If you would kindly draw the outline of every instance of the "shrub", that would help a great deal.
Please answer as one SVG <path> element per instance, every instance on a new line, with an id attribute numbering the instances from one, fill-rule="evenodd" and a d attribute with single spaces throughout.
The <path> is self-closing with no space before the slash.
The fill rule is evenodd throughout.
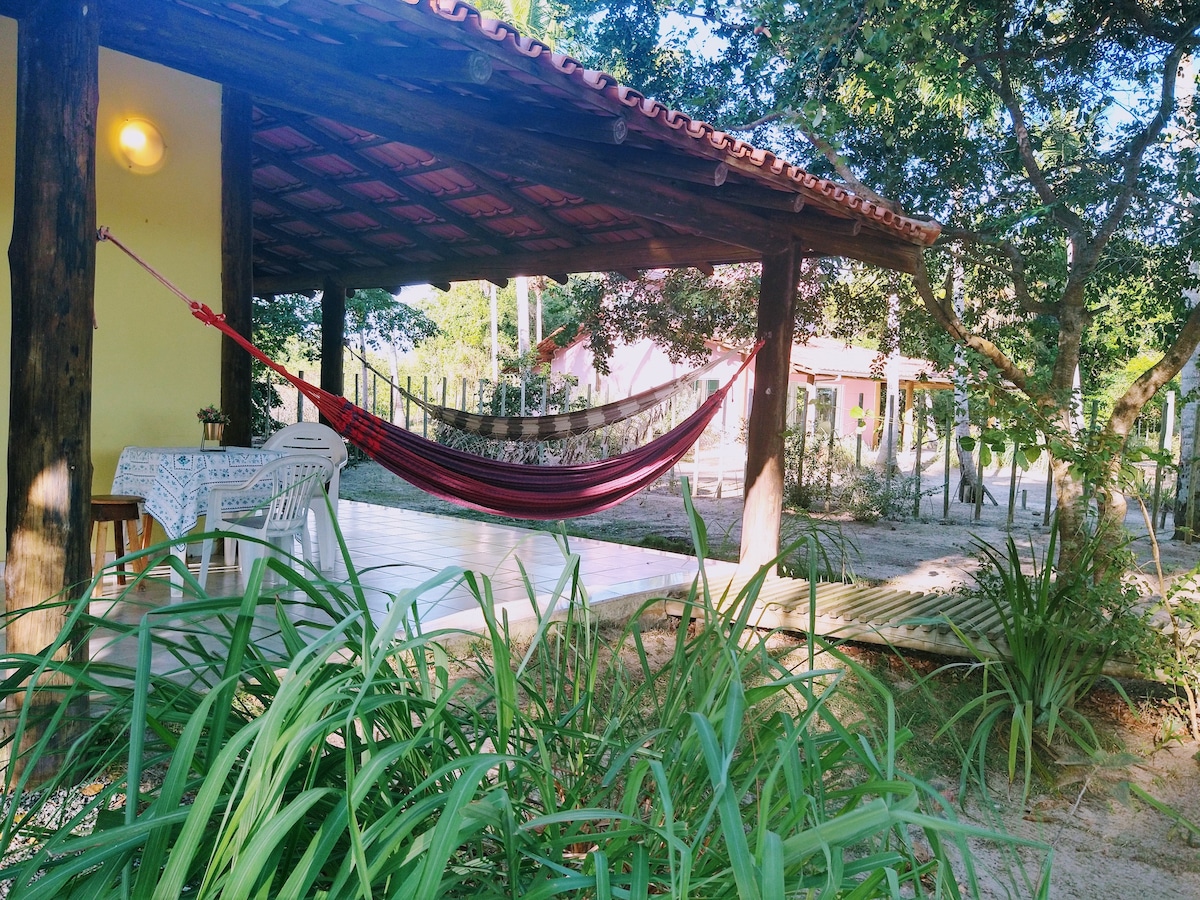
<path id="1" fill-rule="evenodd" d="M 854 468 L 853 458 L 836 439 L 830 444 L 828 428 L 806 435 L 797 430 L 787 432 L 785 446 L 785 499 L 788 505 L 803 510 L 825 501 L 837 503 L 837 487 Z"/>
<path id="2" fill-rule="evenodd" d="M 866 468 L 857 471 L 843 481 L 839 491 L 838 501 L 841 508 L 846 510 L 856 521 L 873 522 L 882 519 L 909 518 L 912 514 L 914 497 L 919 485 L 917 478 L 896 473 L 888 480 L 878 469 Z"/>
<path id="3" fill-rule="evenodd" d="M 977 580 L 977 591 L 990 602 L 1003 634 L 1003 645 L 993 648 L 976 643 L 954 621 L 949 624 L 976 659 L 983 672 L 983 693 L 952 716 L 942 733 L 961 718 L 975 714 L 963 775 L 963 787 L 972 771 L 986 790 L 986 751 L 996 729 L 1006 722 L 1007 769 L 1010 782 L 1015 780 L 1018 760 L 1022 761 L 1022 799 L 1028 798 L 1037 744 L 1049 747 L 1058 735 L 1089 756 L 1100 752 L 1099 739 L 1089 719 L 1076 708 L 1079 700 L 1100 680 L 1106 680 L 1124 698 L 1120 684 L 1103 673 L 1106 663 L 1117 653 L 1129 650 L 1144 631 L 1142 620 L 1132 612 L 1135 599 L 1119 582 L 1101 576 L 1096 566 L 1096 551 L 1102 542 L 1092 536 L 1072 569 L 1064 571 L 1053 566 L 1058 529 L 1054 527 L 1044 558 L 1030 550 L 1030 569 L 1027 573 L 1015 542 L 1009 536 L 1002 551 L 979 540 L 975 544 L 987 563 Z"/>
<path id="4" fill-rule="evenodd" d="M 14 674 L 0 684 L 7 699 L 35 694 L 35 671 L 55 670 L 58 708 L 87 693 L 94 709 L 55 780 L 37 792 L 12 783 L 0 834 L 11 898 L 108 897 L 548 897 L 563 893 L 594 897 L 961 896 L 947 851 L 953 846 L 974 886 L 966 837 L 984 833 L 950 821 L 936 794 L 897 770 L 897 751 L 904 741 L 885 690 L 880 738 L 845 725 L 831 710 L 842 668 L 812 671 L 781 660 L 747 623 L 763 572 L 735 597 L 711 598 L 703 573 L 684 603 L 694 627 L 678 629 L 668 659 L 654 663 L 635 619 L 615 642 L 605 641 L 564 538 L 565 572 L 546 609 L 566 606 L 561 617 L 549 616 L 533 599 L 536 627 L 532 640 L 518 640 L 495 608 L 487 578 L 450 568 L 396 597 L 381 622 L 374 622 L 356 575 L 337 585 L 276 559 L 255 562 L 244 597 L 209 597 L 188 575 L 189 600 L 147 612 L 134 624 L 89 615 L 87 601 L 74 605 L 71 622 L 92 629 L 94 650 L 109 642 L 136 641 L 137 664 L 56 661 L 53 646 L 43 656 L 0 660 Z M 425 631 L 411 613 L 417 597 L 462 579 L 474 593 L 486 622 L 485 635 Z M 103 785 L 76 810 L 48 818 L 51 791 L 85 779 Z M 284 579 L 281 590 L 263 588 L 267 570 Z"/>

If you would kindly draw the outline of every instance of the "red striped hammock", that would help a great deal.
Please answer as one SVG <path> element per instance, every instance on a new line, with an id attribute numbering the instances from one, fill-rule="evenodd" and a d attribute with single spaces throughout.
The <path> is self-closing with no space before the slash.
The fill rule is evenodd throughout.
<path id="1" fill-rule="evenodd" d="M 225 322 L 223 315 L 190 298 L 103 228 L 99 229 L 98 239 L 111 242 L 186 303 L 195 318 L 217 329 L 294 386 L 315 405 L 333 428 L 388 470 L 434 496 L 484 512 L 519 518 L 549 520 L 582 516 L 604 510 L 633 496 L 673 468 L 700 436 L 722 405 L 729 389 L 753 359 L 762 344 L 756 345 L 731 379 L 680 424 L 662 436 L 634 450 L 602 460 L 572 466 L 539 466 L 490 460 L 429 441 L 298 378 L 273 361 Z"/>

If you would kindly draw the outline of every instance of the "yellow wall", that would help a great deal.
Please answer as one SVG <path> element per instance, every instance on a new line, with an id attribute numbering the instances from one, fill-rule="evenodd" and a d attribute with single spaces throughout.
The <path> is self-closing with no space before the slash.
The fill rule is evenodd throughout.
<path id="1" fill-rule="evenodd" d="M 98 225 L 107 225 L 117 236 L 191 296 L 220 308 L 220 87 L 126 55 L 100 51 L 100 95 L 97 176 Z M 194 413 L 202 406 L 220 402 L 220 335 L 191 317 L 184 305 L 110 244 L 97 247 L 92 439 L 95 493 L 108 492 L 120 451 L 125 445 L 196 446 L 201 433 Z M 16 21 L 0 17 L 0 240 L 7 249 L 12 225 Z M 162 169 L 150 175 L 134 174 L 117 161 L 111 149 L 108 130 L 131 115 L 148 119 L 161 130 L 167 149 Z M 0 446 L 7 446 L 11 296 L 6 256 L 0 262 Z M 0 505 L 7 486 L 5 464 L 0 460 Z"/>

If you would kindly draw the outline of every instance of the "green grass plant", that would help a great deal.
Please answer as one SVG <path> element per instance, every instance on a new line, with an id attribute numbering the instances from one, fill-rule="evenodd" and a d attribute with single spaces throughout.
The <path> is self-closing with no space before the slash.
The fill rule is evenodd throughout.
<path id="1" fill-rule="evenodd" d="M 74 626 L 91 630 L 93 659 L 80 665 L 54 658 L 55 652 L 3 658 L 5 699 L 31 699 L 41 670 L 61 675 L 53 698 L 61 715 L 87 696 L 91 709 L 54 779 L 38 788 L 10 778 L 0 828 L 1 876 L 12 898 L 316 898 L 553 897 L 855 898 L 956 897 L 980 893 L 967 840 L 999 837 L 955 820 L 939 796 L 897 764 L 907 734 L 897 727 L 889 694 L 867 676 L 885 713 L 878 729 L 851 728 L 832 710 L 850 661 L 827 650 L 823 669 L 779 654 L 748 624 L 763 572 L 733 597 L 713 596 L 703 571 L 685 600 L 692 627 L 678 627 L 670 653 L 652 652 L 636 617 L 613 638 L 597 619 L 564 536 L 564 573 L 550 599 L 530 596 L 534 625 L 518 630 L 496 606 L 487 577 L 451 567 L 394 596 L 386 614 L 372 613 L 357 574 L 335 584 L 292 558 L 256 561 L 242 596 L 209 596 L 186 575 L 187 598 L 127 623 L 64 600 Z M 425 629 L 414 614 L 417 598 L 461 581 L 475 595 L 485 622 L 483 634 Z M 83 782 L 99 786 L 77 806 L 56 808 L 50 798 Z M 133 664 L 104 662 L 104 651 L 121 641 L 137 646 Z M 692 518 L 698 548 L 706 542 L 702 523 Z M 136 580 L 119 602 L 137 603 Z M 18 740 L 26 723 L 17 719 L 8 740 Z"/>
<path id="2" fill-rule="evenodd" d="M 1065 571 L 1054 566 L 1057 529 L 1053 527 L 1044 557 L 1031 548 L 1028 567 L 1011 536 L 1001 550 L 979 541 L 976 545 L 987 565 L 978 579 L 979 591 L 990 602 L 1002 629 L 1003 645 L 993 648 L 972 638 L 954 621 L 948 624 L 973 655 L 983 674 L 981 693 L 951 716 L 938 735 L 945 735 L 959 720 L 975 716 L 967 746 L 962 788 L 972 775 L 986 791 L 988 748 L 996 734 L 1005 748 L 1008 780 L 1014 782 L 1020 769 L 1022 803 L 1029 795 L 1039 748 L 1051 748 L 1057 737 L 1084 754 L 1099 754 L 1102 744 L 1089 718 L 1077 708 L 1080 700 L 1102 679 L 1129 702 L 1120 683 L 1104 674 L 1105 664 L 1132 639 L 1138 624 L 1120 587 L 1096 576 L 1094 549 L 1100 544 L 1093 538 L 1072 568 Z"/>

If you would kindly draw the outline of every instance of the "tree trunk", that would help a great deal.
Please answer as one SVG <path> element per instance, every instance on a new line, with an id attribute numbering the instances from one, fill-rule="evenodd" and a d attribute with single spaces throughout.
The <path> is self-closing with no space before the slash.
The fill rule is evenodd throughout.
<path id="1" fill-rule="evenodd" d="M 1180 415 L 1180 452 L 1174 512 L 1175 531 L 1173 537 L 1182 540 L 1189 532 L 1195 536 L 1195 523 L 1188 519 L 1188 495 L 1192 481 L 1192 463 L 1195 447 L 1195 430 L 1199 405 L 1193 398 L 1182 407 Z M 1200 386 L 1200 351 L 1196 351 L 1180 371 L 1180 395 L 1185 398 L 1194 396 Z"/>
<path id="2" fill-rule="evenodd" d="M 5 595 L 6 613 L 27 612 L 6 622 L 7 652 L 37 654 L 54 641 L 65 627 L 67 609 L 45 601 L 80 598 L 90 577 L 89 539 L 92 468 L 90 438 L 96 230 L 95 157 L 98 96 L 98 18 L 94 4 L 83 0 L 47 0 L 29 5 L 18 27 L 16 142 L 13 236 L 8 250 L 12 295 L 12 328 Z M 29 717 L 18 746 L 4 745 L 9 779 L 29 765 L 23 754 L 42 737 L 62 696 L 41 689 L 26 708 Z M 38 781 L 57 767 L 56 752 L 67 748 L 82 726 L 87 707 L 83 699 L 54 728 L 48 747 L 28 775 Z M 84 661 L 88 655 L 86 635 L 73 633 L 56 657 Z M 4 711 L 4 738 L 10 738 L 25 697 L 10 697 Z"/>
<path id="3" fill-rule="evenodd" d="M 963 438 L 970 438 L 970 419 L 966 372 L 966 357 L 962 345 L 958 343 L 955 350 L 955 363 L 953 376 L 954 418 L 954 435 L 956 455 L 959 463 L 960 477 L 958 499 L 962 502 L 974 502 L 976 492 L 981 486 L 977 484 L 976 475 L 977 469 L 974 454 L 963 446 Z M 953 302 L 956 316 L 961 319 L 965 306 L 961 290 L 962 276 L 956 264 L 957 277 L 954 282 Z"/>
<path id="4" fill-rule="evenodd" d="M 523 365 L 525 355 L 530 351 L 530 324 L 529 301 L 529 288 L 527 276 L 518 276 L 515 281 L 515 288 L 517 308 L 518 354 L 522 357 Z"/>

